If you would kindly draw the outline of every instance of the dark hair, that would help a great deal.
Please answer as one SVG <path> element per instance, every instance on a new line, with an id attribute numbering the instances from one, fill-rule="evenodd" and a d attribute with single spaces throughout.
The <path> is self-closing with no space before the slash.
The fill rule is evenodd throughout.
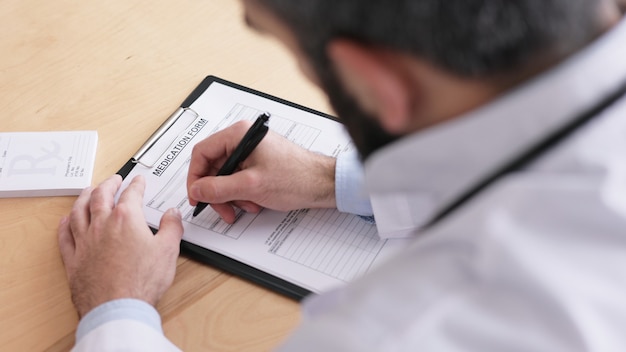
<path id="1" fill-rule="evenodd" d="M 397 50 L 417 55 L 444 69 L 462 76 L 479 76 L 500 74 L 518 68 L 536 57 L 549 56 L 560 57 L 571 52 L 591 40 L 597 33 L 596 14 L 599 0 L 301 0 L 257 0 L 286 22 L 294 32 L 303 50 L 313 61 L 324 60 L 326 44 L 330 38 L 341 37 L 351 38 L 363 43 Z"/>
<path id="2" fill-rule="evenodd" d="M 367 45 L 390 49 L 418 56 L 456 75 L 492 79 L 497 82 L 516 81 L 530 72 L 557 60 L 589 42 L 599 30 L 596 26 L 597 0 L 257 0 L 291 28 L 302 50 L 309 60 L 335 111 L 339 114 L 362 158 L 366 159 L 375 151 L 401 137 L 386 132 L 376 119 L 366 113 L 342 87 L 326 54 L 326 46 L 332 38 L 349 38 Z"/>

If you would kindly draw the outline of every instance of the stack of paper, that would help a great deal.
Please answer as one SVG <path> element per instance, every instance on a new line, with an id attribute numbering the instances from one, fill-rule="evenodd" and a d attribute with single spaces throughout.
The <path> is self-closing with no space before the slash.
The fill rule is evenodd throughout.
<path id="1" fill-rule="evenodd" d="M 96 131 L 53 131 L 49 132 L 18 132 L 0 133 L 0 198 L 15 197 L 78 195 L 85 187 L 91 186 L 98 136 Z"/>

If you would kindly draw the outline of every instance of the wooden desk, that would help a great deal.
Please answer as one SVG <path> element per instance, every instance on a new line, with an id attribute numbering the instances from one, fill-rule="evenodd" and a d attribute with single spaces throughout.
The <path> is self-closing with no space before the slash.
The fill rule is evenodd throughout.
<path id="1" fill-rule="evenodd" d="M 327 112 L 325 98 L 302 77 L 288 53 L 271 39 L 260 37 L 244 27 L 239 1 L 202 1 L 198 0 L 156 1 L 140 0 L 82 1 L 4 0 L 0 14 L 3 31 L 0 41 L 0 131 L 81 130 L 98 130 L 99 138 L 94 185 L 115 172 L 206 75 L 211 74 Z M 73 345 L 77 317 L 72 305 L 57 245 L 56 229 L 59 218 L 68 212 L 75 197 L 0 199 L 0 349 L 8 351 L 66 351 Z M 177 278 L 158 308 L 163 318 L 166 335 L 176 344 L 187 351 L 205 350 L 220 351 L 271 350 L 299 321 L 299 308 L 297 303 L 209 267 L 181 258 L 178 262 Z"/>

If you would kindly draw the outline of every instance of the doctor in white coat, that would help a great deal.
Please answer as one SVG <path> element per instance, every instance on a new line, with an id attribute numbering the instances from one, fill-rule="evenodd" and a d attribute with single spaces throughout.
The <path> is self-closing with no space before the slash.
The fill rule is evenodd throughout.
<path id="1" fill-rule="evenodd" d="M 263 207 L 286 210 L 307 207 L 336 207 L 345 211 L 374 216 L 382 237 L 414 236 L 413 242 L 401 254 L 342 288 L 306 299 L 303 305 L 305 320 L 280 349 L 295 351 L 626 351 L 626 140 L 626 22 L 622 19 L 625 2 L 610 0 L 306 0 L 243 0 L 249 26 L 280 39 L 292 52 L 305 73 L 327 93 L 338 115 L 343 118 L 359 152 L 359 158 L 347 156 L 334 160 L 305 151 L 271 133 L 232 176 L 216 177 L 205 170 L 216 170 L 245 131 L 240 125 L 225 130 L 200 143 L 194 150 L 188 181 L 190 203 L 207 202 L 229 222 L 235 206 L 254 212 Z M 75 306 L 81 318 L 77 333 L 76 351 L 177 351 L 163 335 L 156 303 L 172 283 L 182 230 L 180 213 L 175 208 L 164 214 L 159 232 L 153 236 L 143 220 L 141 207 L 144 179 L 136 178 L 115 204 L 114 196 L 122 181 L 115 175 L 94 189 L 85 189 L 59 227 L 59 242 Z"/>

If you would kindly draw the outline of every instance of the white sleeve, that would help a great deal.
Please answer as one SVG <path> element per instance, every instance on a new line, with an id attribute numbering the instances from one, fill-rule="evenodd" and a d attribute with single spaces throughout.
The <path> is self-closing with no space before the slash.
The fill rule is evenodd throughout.
<path id="1" fill-rule="evenodd" d="M 76 344 L 72 351 L 77 352 L 86 351 L 181 351 L 163 335 L 160 317 L 156 309 L 147 303 L 136 299 L 119 299 L 102 304 L 85 315 L 79 324 L 76 335 Z"/>
<path id="2" fill-rule="evenodd" d="M 167 339 L 163 334 L 140 322 L 130 319 L 120 319 L 111 321 L 103 324 L 94 329 L 81 339 L 78 343 L 72 350 L 74 352 L 87 351 L 91 352 L 106 351 L 149 351 L 160 352 L 181 351 Z"/>
<path id="3" fill-rule="evenodd" d="M 366 189 L 365 184 L 363 166 L 358 156 L 358 152 L 347 152 L 339 155 L 337 158 L 335 170 L 335 192 L 337 207 L 338 211 L 365 216 L 372 216 L 373 214 L 369 196 Z"/>

